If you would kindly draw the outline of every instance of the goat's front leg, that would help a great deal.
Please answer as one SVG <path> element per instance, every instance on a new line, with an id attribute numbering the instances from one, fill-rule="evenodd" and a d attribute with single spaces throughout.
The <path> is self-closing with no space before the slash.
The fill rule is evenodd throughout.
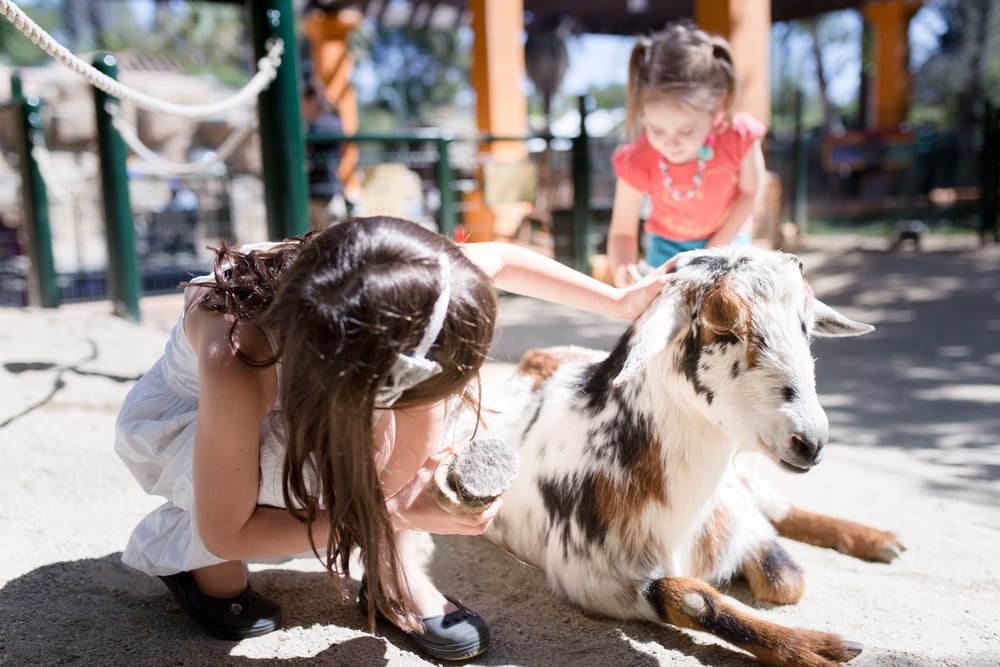
<path id="1" fill-rule="evenodd" d="M 895 560 L 905 548 L 895 534 L 851 521 L 804 510 L 791 505 L 780 519 L 770 518 L 780 536 L 817 546 L 834 549 L 842 553 L 866 560 L 889 563 Z"/>
<path id="2" fill-rule="evenodd" d="M 741 610 L 710 586 L 697 579 L 677 577 L 669 577 L 650 582 L 645 595 L 663 621 L 675 626 L 710 633 L 754 655 L 765 664 L 777 667 L 829 667 L 856 657 L 862 650 L 862 646 L 826 632 L 791 628 L 760 619 Z"/>
<path id="3" fill-rule="evenodd" d="M 782 536 L 797 541 L 835 550 L 861 559 L 888 563 L 893 561 L 906 549 L 895 534 L 862 524 L 801 509 L 791 504 L 788 499 L 774 490 L 765 480 L 751 470 L 737 465 L 737 471 L 744 486 L 751 494 L 758 507 Z"/>

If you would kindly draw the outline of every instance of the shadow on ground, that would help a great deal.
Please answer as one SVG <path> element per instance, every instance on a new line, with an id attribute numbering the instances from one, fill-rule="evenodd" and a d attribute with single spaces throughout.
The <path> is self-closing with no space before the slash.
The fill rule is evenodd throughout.
<path id="1" fill-rule="evenodd" d="M 411 661 L 398 653 L 413 651 L 402 631 L 380 623 L 378 636 L 365 634 L 365 621 L 352 600 L 339 601 L 324 573 L 274 569 L 256 570 L 251 577 L 255 589 L 282 602 L 285 619 L 283 631 L 259 638 L 237 642 L 212 639 L 195 628 L 159 581 L 121 565 L 119 552 L 105 556 L 49 564 L 10 581 L 0 591 L 0 616 L 9 619 L 0 630 L 0 663 L 20 666 L 61 664 L 94 665 L 127 664 L 139 667 L 169 665 L 230 665 L 245 666 L 344 665 L 372 667 L 390 664 L 431 664 L 414 654 Z M 654 643 L 718 667 L 749 667 L 756 664 L 749 656 L 715 645 L 701 645 L 677 629 L 589 618 L 547 592 L 541 573 L 522 566 L 486 541 L 472 538 L 436 538 L 436 557 L 429 570 L 437 581 L 449 581 L 448 590 L 474 607 L 490 622 L 492 635 L 491 651 L 466 665 L 547 665 L 651 667 L 660 663 L 632 645 Z M 476 576 L 481 567 L 506 573 L 490 581 L 510 583 L 499 590 L 489 590 Z M 294 655 L 285 654 L 291 644 Z"/>
<path id="2" fill-rule="evenodd" d="M 858 250 L 831 257 L 815 271 L 814 284 L 821 299 L 877 326 L 877 331 L 861 339 L 820 339 L 814 344 L 819 392 L 828 412 L 835 441 L 848 446 L 859 444 L 898 449 L 940 468 L 941 478 L 930 483 L 934 491 L 993 506 L 1000 502 L 1000 489 L 992 483 L 1000 479 L 1000 286 L 1000 252 L 979 250 L 900 253 Z"/>

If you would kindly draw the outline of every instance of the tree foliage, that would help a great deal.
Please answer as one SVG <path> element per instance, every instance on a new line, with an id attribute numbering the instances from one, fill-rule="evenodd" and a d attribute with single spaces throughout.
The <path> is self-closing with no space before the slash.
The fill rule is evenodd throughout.
<path id="1" fill-rule="evenodd" d="M 426 122 L 436 109 L 454 104 L 458 101 L 461 93 L 470 89 L 470 49 L 464 44 L 461 29 L 447 30 L 418 30 L 403 28 L 388 28 L 372 25 L 366 25 L 353 32 L 351 45 L 352 51 L 359 63 L 368 63 L 374 71 L 377 81 L 374 106 L 388 109 L 400 125 Z"/>
<path id="2" fill-rule="evenodd" d="M 945 29 L 939 36 L 938 46 L 916 70 L 913 77 L 914 119 L 933 122 L 939 125 L 967 125 L 973 123 L 985 100 L 1000 105 L 1000 8 L 995 7 L 993 0 L 937 0 L 928 4 L 927 10 L 939 12 Z"/>
<path id="3" fill-rule="evenodd" d="M 48 56 L 20 32 L 12 23 L 5 19 L 0 19 L 0 63 L 15 66 L 30 66 L 44 62 Z M 26 11 L 35 22 L 50 32 L 57 29 L 60 23 L 60 3 L 53 0 L 49 2 L 36 2 Z"/>
<path id="4" fill-rule="evenodd" d="M 148 2 L 150 21 L 143 22 L 137 12 L 126 3 L 108 0 L 38 0 L 21 3 L 23 11 L 66 48 L 81 57 L 96 50 L 118 53 L 129 50 L 174 63 L 182 72 L 211 74 L 224 83 L 239 84 L 245 81 L 250 65 L 249 41 L 242 7 L 237 4 L 201 2 Z M 15 26 L 5 20 L 0 22 L 0 62 L 16 66 L 39 65 L 49 57 L 19 32 Z"/>

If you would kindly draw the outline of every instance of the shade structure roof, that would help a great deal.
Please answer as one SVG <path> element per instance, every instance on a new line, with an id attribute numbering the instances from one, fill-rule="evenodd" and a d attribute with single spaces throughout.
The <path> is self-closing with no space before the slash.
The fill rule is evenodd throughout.
<path id="1" fill-rule="evenodd" d="M 622 35 L 637 35 L 655 31 L 670 21 L 693 17 L 696 0 L 523 0 L 525 15 L 525 29 L 530 32 L 545 32 L 560 28 L 571 32 Z M 367 18 L 386 25 L 406 25 L 416 28 L 439 27 L 452 27 L 467 21 L 468 0 L 311 0 L 309 6 L 329 11 L 351 8 L 361 11 Z M 783 21 L 807 18 L 832 11 L 859 7 L 867 3 L 863 0 L 771 0 L 771 21 Z"/>

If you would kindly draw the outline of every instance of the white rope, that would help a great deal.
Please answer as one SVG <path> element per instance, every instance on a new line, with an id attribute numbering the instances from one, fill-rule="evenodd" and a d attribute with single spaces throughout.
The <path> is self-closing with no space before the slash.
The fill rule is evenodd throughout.
<path id="1" fill-rule="evenodd" d="M 260 92 L 266 89 L 275 78 L 284 48 L 282 40 L 269 41 L 268 54 L 257 61 L 258 71 L 242 89 L 230 97 L 213 103 L 198 105 L 185 105 L 172 103 L 149 96 L 126 86 L 84 62 L 55 40 L 31 19 L 11 0 L 0 0 L 0 12 L 31 41 L 49 55 L 102 91 L 121 100 L 128 100 L 145 109 L 189 118 L 202 119 L 215 117 L 233 108 L 255 104 Z"/>
<path id="2" fill-rule="evenodd" d="M 226 160 L 233 151 L 256 130 L 258 121 L 254 118 L 230 134 L 217 150 L 206 153 L 196 162 L 180 163 L 168 160 L 160 156 L 142 142 L 133 126 L 125 120 L 117 104 L 109 103 L 105 106 L 105 111 L 111 116 L 112 124 L 132 151 L 148 162 L 156 171 L 169 176 L 186 176 L 200 173 Z"/>

